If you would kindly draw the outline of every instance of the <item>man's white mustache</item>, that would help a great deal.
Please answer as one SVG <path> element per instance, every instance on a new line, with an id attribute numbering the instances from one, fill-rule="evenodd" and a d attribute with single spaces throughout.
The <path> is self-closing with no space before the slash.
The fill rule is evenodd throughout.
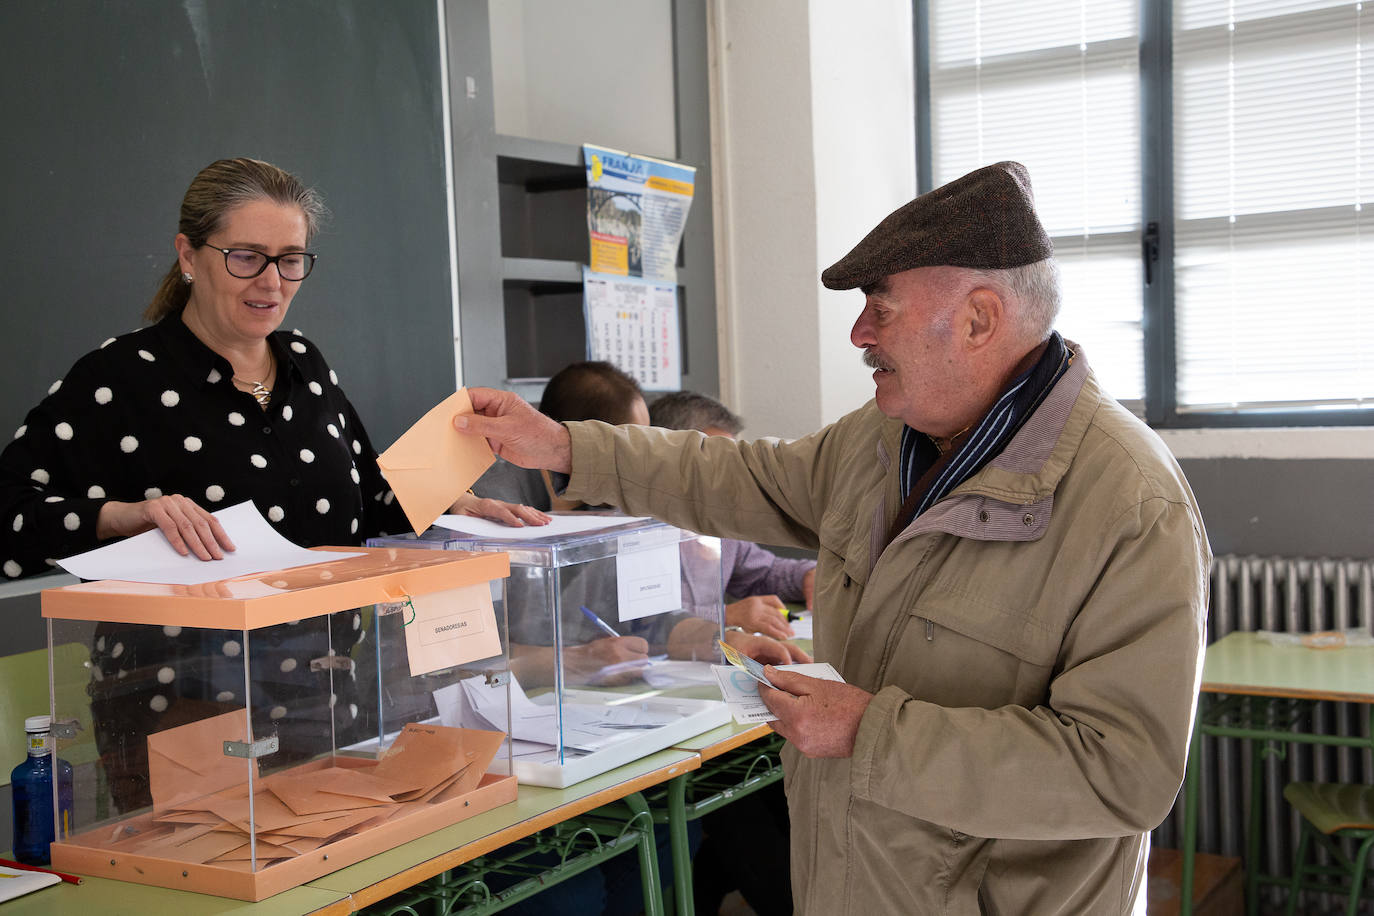
<path id="1" fill-rule="evenodd" d="M 868 368 L 883 370 L 891 370 L 893 367 L 880 357 L 874 349 L 866 349 L 862 355 L 862 361 Z"/>

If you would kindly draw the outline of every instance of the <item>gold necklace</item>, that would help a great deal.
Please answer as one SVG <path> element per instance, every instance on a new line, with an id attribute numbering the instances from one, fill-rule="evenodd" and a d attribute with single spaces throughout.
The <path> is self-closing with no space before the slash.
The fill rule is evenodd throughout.
<path id="1" fill-rule="evenodd" d="M 272 389 L 268 388 L 262 381 L 254 382 L 243 379 L 236 376 L 232 376 L 233 381 L 242 385 L 251 387 L 249 392 L 261 407 L 265 408 L 269 405 L 272 394 Z"/>
<path id="2" fill-rule="evenodd" d="M 928 439 L 929 438 L 936 450 L 938 455 L 943 456 L 953 445 L 958 438 L 968 432 L 974 424 L 970 424 L 944 440 L 927 434 Z"/>

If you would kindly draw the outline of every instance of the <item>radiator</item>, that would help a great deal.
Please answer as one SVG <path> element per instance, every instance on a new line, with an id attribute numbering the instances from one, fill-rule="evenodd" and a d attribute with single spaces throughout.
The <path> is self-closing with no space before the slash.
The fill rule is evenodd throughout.
<path id="1" fill-rule="evenodd" d="M 1374 561 L 1315 558 L 1271 558 L 1225 555 L 1215 558 L 1211 572 L 1208 643 L 1232 631 L 1268 630 L 1286 632 L 1357 628 L 1370 632 L 1374 613 Z M 1286 744 L 1282 756 L 1269 755 L 1264 762 L 1264 822 L 1261 829 L 1260 871 L 1273 875 L 1289 875 L 1296 846 L 1299 816 L 1284 803 L 1281 790 L 1289 781 L 1372 782 L 1374 775 L 1370 750 Z M 1198 829 L 1198 851 L 1229 856 L 1244 857 L 1246 813 L 1250 798 L 1251 754 L 1260 749 L 1251 742 L 1206 737 L 1200 754 L 1202 784 Z M 1368 710 L 1361 704 L 1321 703 L 1314 712 L 1316 729 L 1335 734 L 1369 736 Z M 1181 792 L 1172 812 L 1151 838 L 1156 845 L 1178 848 L 1182 845 L 1183 806 Z M 1266 892 L 1271 905 L 1283 899 L 1285 892 L 1276 888 Z"/>

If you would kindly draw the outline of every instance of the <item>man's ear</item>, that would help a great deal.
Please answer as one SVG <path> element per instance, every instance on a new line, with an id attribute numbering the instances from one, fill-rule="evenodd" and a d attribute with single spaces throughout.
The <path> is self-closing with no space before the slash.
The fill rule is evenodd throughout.
<path id="1" fill-rule="evenodd" d="M 968 293 L 965 304 L 967 336 L 966 343 L 970 349 L 982 349 L 995 339 L 1001 329 L 1006 318 L 1004 304 L 1001 297 L 994 291 L 985 287 L 977 287 Z"/>

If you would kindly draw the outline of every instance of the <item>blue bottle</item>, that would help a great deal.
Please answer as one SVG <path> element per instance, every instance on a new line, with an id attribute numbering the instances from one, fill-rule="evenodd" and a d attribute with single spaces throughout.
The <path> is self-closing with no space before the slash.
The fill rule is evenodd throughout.
<path id="1" fill-rule="evenodd" d="M 55 756 L 55 743 L 50 733 L 51 717 L 45 715 L 25 718 L 28 752 L 28 759 L 13 769 L 11 776 L 14 833 L 13 850 L 15 858 L 22 863 L 34 865 L 48 865 L 50 858 L 49 848 L 55 837 L 53 810 L 53 773 L 55 760 L 58 774 L 59 798 L 63 837 L 68 834 L 72 825 L 73 773 L 70 763 Z"/>

